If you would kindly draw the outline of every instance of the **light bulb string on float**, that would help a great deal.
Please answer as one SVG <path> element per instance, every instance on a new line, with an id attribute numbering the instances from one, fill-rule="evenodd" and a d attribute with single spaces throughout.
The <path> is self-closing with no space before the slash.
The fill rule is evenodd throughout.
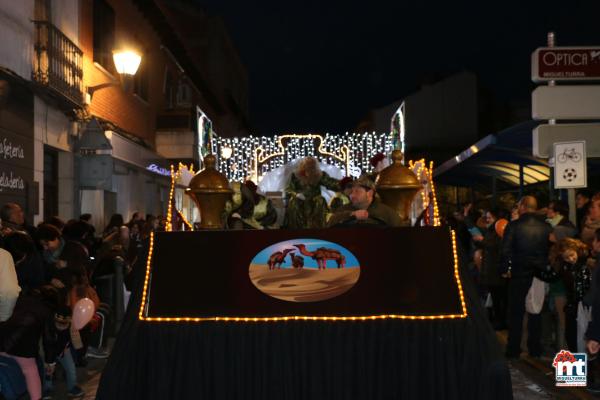
<path id="1" fill-rule="evenodd" d="M 409 161 L 409 168 L 414 171 L 417 176 L 421 181 L 425 181 L 425 185 L 429 187 L 431 194 L 431 200 L 426 192 L 427 187 L 420 191 L 421 199 L 423 206 L 423 210 L 431 206 L 433 213 L 432 212 L 433 221 L 431 221 L 433 226 L 441 226 L 441 221 L 439 215 L 439 210 L 436 190 L 433 178 L 434 166 L 434 161 L 429 161 L 429 167 L 428 169 L 426 160 L 423 158 L 415 162 L 412 160 Z M 426 213 L 427 220 L 429 221 L 428 213 Z"/>
<path id="2" fill-rule="evenodd" d="M 299 321 L 334 321 L 338 322 L 357 321 L 365 321 L 395 319 L 400 320 L 430 320 L 463 319 L 467 318 L 468 312 L 465 299 L 459 272 L 459 262 L 456 243 L 456 234 L 452 229 L 450 232 L 451 248 L 453 259 L 453 267 L 458 297 L 461 312 L 452 314 L 420 315 L 385 314 L 346 316 L 322 316 L 294 315 L 267 317 L 214 316 L 212 317 L 192 317 L 188 316 L 168 317 L 148 317 L 149 286 L 150 284 L 155 241 L 154 233 L 151 233 L 149 246 L 148 257 L 146 263 L 146 270 L 142 295 L 142 299 L 138 315 L 138 320 L 146 322 L 173 322 L 177 323 L 186 322 L 272 322 Z"/>
<path id="3" fill-rule="evenodd" d="M 174 195 L 176 180 L 179 173 L 179 169 L 176 173 L 173 165 L 170 166 L 171 178 L 171 183 L 169 195 L 167 214 L 167 221 L 165 229 L 168 233 L 172 231 L 172 211 L 174 203 Z"/>
<path id="4" fill-rule="evenodd" d="M 331 157 L 343 163 L 344 163 L 346 176 L 348 176 L 350 171 L 349 149 L 347 145 L 342 145 L 339 150 L 342 155 L 342 157 L 330 152 L 325 149 L 325 139 L 319 134 L 285 134 L 277 137 L 277 148 L 274 153 L 264 156 L 265 151 L 261 145 L 257 146 L 254 150 L 255 177 L 258 179 L 259 175 L 258 174 L 259 165 L 264 163 L 275 157 L 284 156 L 286 152 L 286 147 L 283 143 L 283 139 L 318 139 L 319 143 L 317 149 L 318 153 L 322 155 Z"/>

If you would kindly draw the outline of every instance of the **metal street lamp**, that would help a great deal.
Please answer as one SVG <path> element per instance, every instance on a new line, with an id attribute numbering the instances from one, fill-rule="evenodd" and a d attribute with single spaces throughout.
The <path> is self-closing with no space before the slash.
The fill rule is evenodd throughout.
<path id="1" fill-rule="evenodd" d="M 126 50 L 122 51 L 117 51 L 113 52 L 113 59 L 116 69 L 122 79 L 100 84 L 95 86 L 88 87 L 87 93 L 90 95 L 90 102 L 94 93 L 99 90 L 109 87 L 119 86 L 122 83 L 126 91 L 132 85 L 133 77 L 137 71 L 141 62 L 141 55 L 131 50 Z"/>

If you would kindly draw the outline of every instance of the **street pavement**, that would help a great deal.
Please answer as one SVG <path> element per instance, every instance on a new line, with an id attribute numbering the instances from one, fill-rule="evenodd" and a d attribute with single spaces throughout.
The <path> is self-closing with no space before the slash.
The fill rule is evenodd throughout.
<path id="1" fill-rule="evenodd" d="M 512 380 L 514 400 L 531 400 L 550 399 L 555 398 L 549 392 L 526 376 L 523 372 L 513 366 L 510 366 L 511 380 Z"/>
<path id="2" fill-rule="evenodd" d="M 541 399 L 580 400 L 587 400 L 598 399 L 599 397 L 595 397 L 584 388 L 575 387 L 571 388 L 560 387 L 556 387 L 554 377 L 555 372 L 552 366 L 552 358 L 549 356 L 544 356 L 538 359 L 534 359 L 523 353 L 520 359 L 516 360 L 512 360 L 508 362 L 512 381 L 514 400 L 536 400 Z M 506 344 L 507 335 L 507 331 L 497 332 L 497 337 L 500 344 L 503 348 Z"/>
<path id="3" fill-rule="evenodd" d="M 102 371 L 106 363 L 107 359 L 98 359 L 88 358 L 88 365 L 84 368 L 77 368 L 78 382 L 79 385 L 85 393 L 84 397 L 79 398 L 85 400 L 91 400 L 95 399 Z M 54 391 L 52 395 L 52 400 L 59 400 L 68 399 L 67 393 L 67 389 L 62 371 L 57 371 L 54 380 Z"/>

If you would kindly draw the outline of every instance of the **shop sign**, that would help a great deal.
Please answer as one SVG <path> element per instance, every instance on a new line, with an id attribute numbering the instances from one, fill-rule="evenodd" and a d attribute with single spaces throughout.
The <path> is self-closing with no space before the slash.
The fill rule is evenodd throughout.
<path id="1" fill-rule="evenodd" d="M 550 48 L 537 48 L 532 55 L 532 80 L 535 82 L 541 82 L 553 80 L 600 80 L 600 47 L 554 47 Z"/>

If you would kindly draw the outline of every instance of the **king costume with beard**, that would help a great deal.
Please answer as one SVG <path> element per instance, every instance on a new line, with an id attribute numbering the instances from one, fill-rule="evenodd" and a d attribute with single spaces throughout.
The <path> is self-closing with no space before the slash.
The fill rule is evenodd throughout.
<path id="1" fill-rule="evenodd" d="M 300 164 L 297 171 L 292 174 L 290 181 L 285 191 L 288 199 L 288 204 L 285 216 L 284 225 L 285 228 L 300 229 L 322 228 L 326 226 L 326 217 L 328 210 L 327 202 L 321 194 L 321 186 L 334 191 L 338 190 L 338 181 L 327 174 L 320 169 L 317 160 L 311 157 L 306 157 Z"/>

